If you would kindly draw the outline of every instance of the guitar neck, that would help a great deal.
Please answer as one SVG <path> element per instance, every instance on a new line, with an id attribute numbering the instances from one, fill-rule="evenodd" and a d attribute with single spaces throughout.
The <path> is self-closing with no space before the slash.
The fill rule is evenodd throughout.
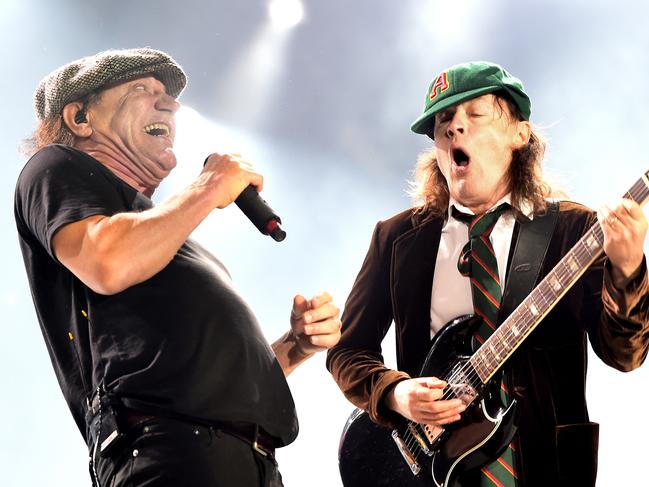
<path id="1" fill-rule="evenodd" d="M 488 381 L 535 328 L 594 261 L 602 254 L 603 234 L 601 226 L 596 223 L 558 263 L 544 278 L 538 285 L 472 356 L 469 361 L 483 383 Z M 649 197 L 649 170 L 631 187 L 624 197 L 643 205 Z"/>

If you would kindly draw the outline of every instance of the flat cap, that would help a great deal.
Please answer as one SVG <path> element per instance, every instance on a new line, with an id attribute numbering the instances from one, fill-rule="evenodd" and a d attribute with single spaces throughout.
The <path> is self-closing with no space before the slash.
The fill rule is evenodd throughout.
<path id="1" fill-rule="evenodd" d="M 164 52 L 148 48 L 135 48 L 137 49 L 108 50 L 69 63 L 57 69 L 41 80 L 34 94 L 34 105 L 37 117 L 41 120 L 60 114 L 64 106 L 104 87 L 150 74 L 156 77 L 164 84 L 169 95 L 177 98 L 185 87 L 187 80 L 185 73 L 177 62 Z"/>

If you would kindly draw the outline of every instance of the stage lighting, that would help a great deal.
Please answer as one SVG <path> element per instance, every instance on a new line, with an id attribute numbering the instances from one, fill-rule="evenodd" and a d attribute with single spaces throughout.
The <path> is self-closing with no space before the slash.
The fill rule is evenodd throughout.
<path id="1" fill-rule="evenodd" d="M 272 0 L 269 2 L 268 9 L 269 15 L 275 28 L 279 30 L 287 30 L 294 27 L 302 21 L 304 17 L 304 8 L 301 0 Z"/>

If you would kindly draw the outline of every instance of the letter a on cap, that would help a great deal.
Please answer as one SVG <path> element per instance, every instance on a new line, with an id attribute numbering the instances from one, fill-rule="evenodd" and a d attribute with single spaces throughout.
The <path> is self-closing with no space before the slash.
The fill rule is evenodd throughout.
<path id="1" fill-rule="evenodd" d="M 446 91 L 449 87 L 447 72 L 444 72 L 438 76 L 435 80 L 431 87 L 429 96 L 429 100 L 432 101 L 438 94 L 438 88 L 440 93 Z"/>

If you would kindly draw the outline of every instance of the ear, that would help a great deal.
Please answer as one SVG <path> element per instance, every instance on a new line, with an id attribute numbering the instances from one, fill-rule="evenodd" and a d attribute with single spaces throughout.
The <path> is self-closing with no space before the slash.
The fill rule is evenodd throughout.
<path id="1" fill-rule="evenodd" d="M 516 131 L 514 137 L 514 144 L 516 148 L 522 147 L 528 143 L 530 139 L 532 130 L 530 122 L 524 120 L 522 121 L 517 121 Z"/>
<path id="2" fill-rule="evenodd" d="M 92 134 L 92 128 L 87 118 L 87 114 L 83 113 L 84 104 L 80 102 L 76 101 L 66 104 L 62 111 L 62 117 L 66 125 L 76 137 L 86 138 Z"/>

